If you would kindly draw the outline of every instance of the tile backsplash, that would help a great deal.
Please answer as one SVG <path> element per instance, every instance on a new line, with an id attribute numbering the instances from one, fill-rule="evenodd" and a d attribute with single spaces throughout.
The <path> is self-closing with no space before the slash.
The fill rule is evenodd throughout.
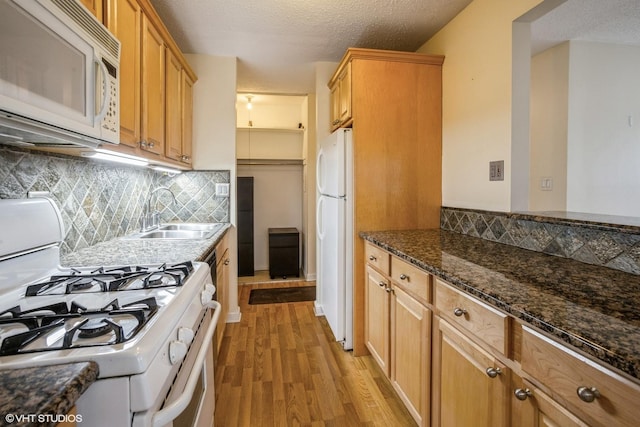
<path id="1" fill-rule="evenodd" d="M 640 232 L 629 227 L 605 227 L 576 222 L 572 223 L 555 221 L 551 218 L 544 219 L 530 215 L 515 214 L 456 208 L 445 207 L 441 208 L 441 229 L 523 248 L 556 256 L 574 259 L 585 263 L 603 266 L 635 274 L 640 274 Z"/>
<path id="2" fill-rule="evenodd" d="M 77 157 L 36 152 L 0 145 L 0 198 L 25 198 L 29 191 L 48 191 L 60 208 L 64 222 L 66 234 L 62 248 L 63 255 L 97 243 L 138 231 L 142 212 L 151 191 L 158 187 L 168 187 L 177 198 L 174 204 L 169 192 L 159 191 L 154 196 L 154 205 L 161 214 L 161 221 L 218 222 L 230 222 L 229 198 L 215 196 L 215 183 L 230 183 L 230 171 L 192 171 L 170 176 L 145 168 L 118 166 Z"/>

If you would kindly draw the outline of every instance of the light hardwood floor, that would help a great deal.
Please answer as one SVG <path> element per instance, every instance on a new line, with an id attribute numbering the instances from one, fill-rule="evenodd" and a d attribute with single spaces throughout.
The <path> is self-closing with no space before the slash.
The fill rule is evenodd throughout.
<path id="1" fill-rule="evenodd" d="M 250 289 L 261 287 L 279 287 L 308 286 L 314 282 L 294 282 L 239 286 L 239 298 L 242 315 L 241 323 L 227 324 L 216 366 L 216 400 L 215 427 L 243 426 L 415 426 L 414 422 L 388 381 L 370 356 L 354 357 L 336 342 L 324 317 L 315 317 L 312 302 L 258 305 L 248 305 Z"/>

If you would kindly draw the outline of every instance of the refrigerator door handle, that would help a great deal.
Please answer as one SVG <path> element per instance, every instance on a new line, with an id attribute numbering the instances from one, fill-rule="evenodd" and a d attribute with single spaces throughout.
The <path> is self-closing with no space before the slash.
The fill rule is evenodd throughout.
<path id="1" fill-rule="evenodd" d="M 320 196 L 318 199 L 316 217 L 316 228 L 318 237 L 320 240 L 324 239 L 324 235 L 325 235 L 324 231 L 322 227 L 323 223 L 322 222 L 322 214 L 321 216 L 322 209 L 322 205 L 324 201 L 324 197 Z"/>
<path id="2" fill-rule="evenodd" d="M 322 177 L 323 177 L 322 168 L 323 163 L 324 153 L 322 149 L 320 149 L 318 153 L 316 167 L 316 180 L 318 192 L 322 194 L 324 191 Z"/>

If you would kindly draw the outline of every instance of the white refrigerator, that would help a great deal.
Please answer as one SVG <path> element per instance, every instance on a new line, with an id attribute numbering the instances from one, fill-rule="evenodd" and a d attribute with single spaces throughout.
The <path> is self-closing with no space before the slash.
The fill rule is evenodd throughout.
<path id="1" fill-rule="evenodd" d="M 340 128 L 320 143 L 317 160 L 317 241 L 317 265 L 315 313 L 319 316 L 325 316 L 337 341 L 342 343 L 344 349 L 349 350 L 353 348 L 353 223 L 353 153 L 351 129 Z"/>

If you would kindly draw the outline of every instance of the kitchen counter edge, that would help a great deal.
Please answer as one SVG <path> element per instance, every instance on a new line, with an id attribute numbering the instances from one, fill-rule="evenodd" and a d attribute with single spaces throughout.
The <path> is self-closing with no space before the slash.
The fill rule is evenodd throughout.
<path id="1" fill-rule="evenodd" d="M 529 310 L 529 306 L 519 301 L 513 304 L 508 300 L 512 295 L 503 298 L 499 288 L 492 288 L 483 278 L 475 283 L 473 275 L 463 276 L 455 267 L 450 269 L 441 261 L 434 261 L 430 256 L 436 253 L 447 255 L 444 242 L 454 240 L 460 245 L 470 244 L 465 253 L 471 255 L 479 243 L 483 250 L 494 248 L 502 252 L 507 251 L 517 258 L 539 257 L 549 262 L 552 268 L 568 265 L 567 270 L 571 269 L 594 270 L 603 277 L 620 275 L 632 277 L 636 285 L 640 282 L 640 276 L 631 275 L 617 271 L 522 249 L 438 229 L 426 230 L 380 231 L 366 231 L 358 233 L 360 237 L 382 249 L 444 280 L 448 283 L 494 307 L 515 317 L 525 323 L 543 331 L 569 347 L 582 352 L 614 368 L 636 382 L 640 382 L 640 354 L 636 351 L 640 343 L 640 334 L 635 332 L 628 343 L 613 342 L 613 338 L 604 337 L 600 342 L 592 339 L 588 340 L 580 332 L 556 323 L 537 310 Z M 458 253 L 454 256 L 472 268 L 477 268 L 486 273 L 484 279 L 493 276 L 499 281 L 504 281 L 505 271 L 493 271 L 485 265 L 475 264 L 478 258 L 484 259 L 492 253 L 466 257 Z M 640 293 L 636 287 L 632 296 L 618 296 L 622 299 L 640 300 Z M 527 277 L 526 267 L 521 264 L 519 273 L 513 275 Z M 580 302 L 566 300 L 576 309 L 580 309 Z M 593 330 L 605 325 L 591 324 L 585 328 Z M 632 330 L 637 331 L 637 319 L 633 319 Z M 527 283 L 523 287 L 539 286 L 540 283 Z M 415 251 L 421 245 L 431 246 Z M 416 257 L 416 253 L 429 255 Z M 557 300 L 562 301 L 562 297 L 556 295 Z M 592 312 L 589 307 L 585 307 L 585 311 Z M 513 276 L 508 279 L 513 283 Z M 497 260 L 505 259 L 498 256 Z"/>
<path id="2" fill-rule="evenodd" d="M 63 421 L 78 399 L 97 378 L 99 373 L 98 366 L 94 361 L 73 363 L 4 370 L 0 369 L 0 409 L 3 425 L 22 426 L 54 426 Z"/>

